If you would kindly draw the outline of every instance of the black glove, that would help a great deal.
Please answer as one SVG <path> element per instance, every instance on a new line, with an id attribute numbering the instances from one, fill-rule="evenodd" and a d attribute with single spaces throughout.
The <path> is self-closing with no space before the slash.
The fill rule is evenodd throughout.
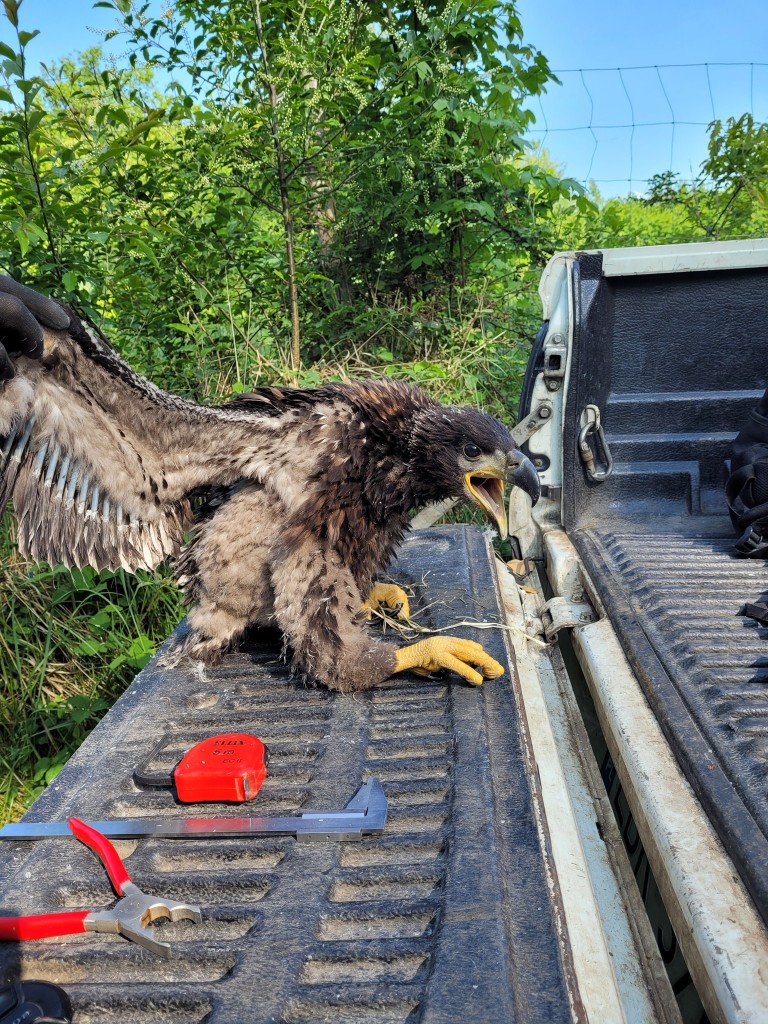
<path id="1" fill-rule="evenodd" d="M 16 374 L 10 356 L 19 354 L 38 359 L 43 354 L 43 333 L 40 325 L 59 331 L 69 329 L 72 320 L 68 312 L 54 301 L 6 276 L 0 275 L 0 381 L 10 379 Z"/>

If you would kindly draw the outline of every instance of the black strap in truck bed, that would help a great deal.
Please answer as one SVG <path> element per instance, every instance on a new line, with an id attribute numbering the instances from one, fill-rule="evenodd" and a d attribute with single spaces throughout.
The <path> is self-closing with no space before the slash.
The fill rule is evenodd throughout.
<path id="1" fill-rule="evenodd" d="M 2 943 L 0 981 L 21 975 L 55 982 L 68 990 L 79 1021 L 164 1024 L 302 1022 L 474 1022 L 478 1024 L 572 1020 L 553 916 L 548 865 L 542 857 L 513 684 L 501 632 L 462 628 L 455 632 L 479 641 L 508 668 L 506 675 L 475 690 L 454 678 L 430 682 L 407 675 L 353 697 L 302 686 L 280 661 L 280 637 L 264 635 L 203 677 L 190 667 L 169 671 L 152 665 L 141 673 L 27 816 L 34 820 L 188 815 L 191 807 L 175 804 L 171 790 L 139 789 L 131 772 L 166 730 L 177 733 L 179 751 L 204 736 L 234 728 L 259 735 L 271 749 L 269 774 L 249 813 L 292 814 L 304 807 L 342 807 L 366 777 L 381 778 L 391 806 L 384 836 L 352 843 L 300 844 L 290 838 L 115 841 L 131 873 L 145 890 L 202 905 L 202 925 L 184 921 L 159 927 L 174 952 L 167 962 L 117 936 L 91 935 L 45 942 Z M 394 572 L 400 581 L 427 585 L 416 601 L 437 626 L 461 619 L 498 619 L 492 568 L 485 539 L 477 529 L 454 527 L 417 533 L 407 542 Z M 112 897 L 101 866 L 72 840 L 50 839 L 33 844 L 9 841 L 0 847 L 0 882 L 4 912 L 25 913 L 110 905 Z M 196 816 L 241 814 L 244 808 L 213 804 L 193 808 Z"/>

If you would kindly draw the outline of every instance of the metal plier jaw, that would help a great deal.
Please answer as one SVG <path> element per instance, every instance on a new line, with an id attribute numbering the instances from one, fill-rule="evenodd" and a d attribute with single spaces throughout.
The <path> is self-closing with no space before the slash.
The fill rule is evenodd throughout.
<path id="1" fill-rule="evenodd" d="M 116 849 L 107 838 L 95 829 L 76 818 L 70 818 L 69 823 L 72 833 L 99 856 L 120 899 L 112 909 L 103 911 L 76 911 L 18 917 L 0 917 L 0 940 L 19 940 L 68 935 L 89 931 L 119 934 L 165 958 L 171 956 L 171 946 L 155 938 L 149 926 L 153 921 L 166 917 L 172 921 L 184 919 L 199 923 L 203 920 L 199 906 L 147 895 L 133 883 Z"/>
<path id="2" fill-rule="evenodd" d="M 121 889 L 122 897 L 115 907 L 109 910 L 89 913 L 84 921 L 85 931 L 119 934 L 166 958 L 172 954 L 170 945 L 157 939 L 148 925 L 157 919 L 186 920 L 201 923 L 201 909 L 195 905 L 164 899 L 146 894 L 130 881 L 123 884 Z"/>

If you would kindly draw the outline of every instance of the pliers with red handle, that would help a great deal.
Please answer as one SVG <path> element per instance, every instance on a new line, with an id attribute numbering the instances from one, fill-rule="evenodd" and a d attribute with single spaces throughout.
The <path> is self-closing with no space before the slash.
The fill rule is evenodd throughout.
<path id="1" fill-rule="evenodd" d="M 90 931 L 120 934 L 164 957 L 170 957 L 171 947 L 153 936 L 149 923 L 161 918 L 168 918 L 172 921 L 184 919 L 199 923 L 203 920 L 198 906 L 151 896 L 144 893 L 133 883 L 115 847 L 105 836 L 84 822 L 73 817 L 68 822 L 73 834 L 99 856 L 120 899 L 112 909 L 104 911 L 76 911 L 36 915 L 0 917 L 0 940 L 23 940 L 67 935 Z"/>

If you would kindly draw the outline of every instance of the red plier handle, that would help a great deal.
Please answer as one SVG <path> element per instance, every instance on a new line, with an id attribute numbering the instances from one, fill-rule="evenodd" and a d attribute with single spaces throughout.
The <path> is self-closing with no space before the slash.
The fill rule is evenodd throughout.
<path id="1" fill-rule="evenodd" d="M 58 913 L 21 916 L 0 917 L 0 940 L 19 940 L 36 939 L 82 933 L 86 931 L 85 920 L 89 915 L 90 911 L 75 911 Z"/>
<path id="2" fill-rule="evenodd" d="M 116 849 L 107 837 L 79 819 L 72 817 L 68 823 L 74 835 L 97 854 L 101 860 L 118 895 L 123 895 L 123 888 L 131 879 Z"/>
<path id="3" fill-rule="evenodd" d="M 0 941 L 9 940 L 35 939 L 81 933 L 87 930 L 85 922 L 91 912 L 86 910 L 47 914 L 0 917 Z M 115 847 L 106 837 L 81 820 L 73 817 L 68 823 L 74 835 L 97 854 L 101 860 L 118 895 L 122 896 L 125 884 L 132 881 Z"/>

